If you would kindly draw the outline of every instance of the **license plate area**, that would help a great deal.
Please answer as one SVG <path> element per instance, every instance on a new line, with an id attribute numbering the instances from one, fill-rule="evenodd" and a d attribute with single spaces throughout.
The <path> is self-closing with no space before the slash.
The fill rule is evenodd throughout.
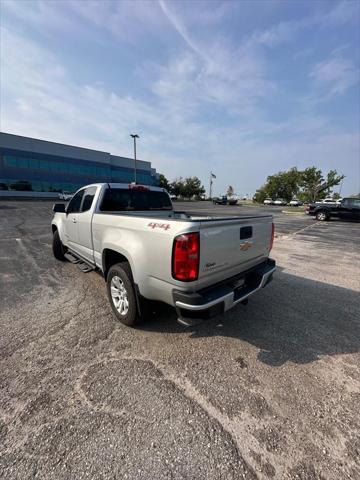
<path id="1" fill-rule="evenodd" d="M 239 279 L 231 285 L 233 286 L 234 290 L 236 290 L 243 287 L 245 284 L 245 278 L 240 278 L 242 279 Z"/>

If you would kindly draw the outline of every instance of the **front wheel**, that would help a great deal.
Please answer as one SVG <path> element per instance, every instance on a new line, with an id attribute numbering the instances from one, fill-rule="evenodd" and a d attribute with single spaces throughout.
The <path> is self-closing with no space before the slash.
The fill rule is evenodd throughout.
<path id="1" fill-rule="evenodd" d="M 316 219 L 319 221 L 325 221 L 329 219 L 329 216 L 327 212 L 323 211 L 320 211 L 316 213 Z"/>
<path id="2" fill-rule="evenodd" d="M 140 317 L 138 314 L 135 291 L 133 281 L 130 265 L 124 262 L 113 265 L 110 269 L 107 276 L 107 289 L 108 295 L 113 311 L 120 322 L 128 326 L 134 326 L 139 323 Z"/>
<path id="3" fill-rule="evenodd" d="M 52 248 L 54 256 L 57 260 L 63 261 L 65 260 L 64 253 L 64 247 L 60 239 L 59 233 L 56 229 L 53 235 L 53 239 Z"/>

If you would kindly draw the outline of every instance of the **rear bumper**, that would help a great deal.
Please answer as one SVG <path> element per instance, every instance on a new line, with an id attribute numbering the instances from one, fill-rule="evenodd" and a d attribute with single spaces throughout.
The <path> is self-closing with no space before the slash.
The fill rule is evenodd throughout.
<path id="1" fill-rule="evenodd" d="M 227 279 L 219 284 L 207 288 L 194 293 L 189 293 L 178 291 L 173 291 L 173 298 L 178 317 L 179 322 L 183 324 L 190 325 L 202 319 L 207 319 L 224 312 L 230 309 L 239 303 L 244 301 L 249 297 L 265 286 L 272 280 L 272 276 L 276 269 L 275 260 L 269 259 L 267 261 L 240 274 L 234 277 Z"/>

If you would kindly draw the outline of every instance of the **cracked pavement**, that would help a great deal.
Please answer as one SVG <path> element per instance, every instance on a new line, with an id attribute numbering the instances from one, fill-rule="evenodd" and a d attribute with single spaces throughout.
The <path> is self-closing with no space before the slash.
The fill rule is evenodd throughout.
<path id="1" fill-rule="evenodd" d="M 126 328 L 117 322 L 111 311 L 102 277 L 96 271 L 84 275 L 75 265 L 57 262 L 52 256 L 50 228 L 51 204 L 47 202 L 1 202 L 0 207 L 0 326 L 0 478 L 13 479 L 240 479 L 354 479 L 360 477 L 360 422 L 358 412 L 360 397 L 360 345 L 359 224 L 335 222 L 320 224 L 302 216 L 287 216 L 274 210 L 278 236 L 273 253 L 279 267 L 273 282 L 248 303 L 195 327 L 185 328 L 177 324 L 174 310 L 160 305 L 152 320 L 137 329 Z M 205 208 L 203 202 L 191 208 Z"/>

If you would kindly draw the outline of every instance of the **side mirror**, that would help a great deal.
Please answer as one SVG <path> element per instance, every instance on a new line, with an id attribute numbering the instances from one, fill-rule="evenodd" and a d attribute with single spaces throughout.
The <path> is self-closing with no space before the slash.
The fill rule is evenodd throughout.
<path id="1" fill-rule="evenodd" d="M 57 203 L 53 205 L 53 212 L 55 213 L 59 212 L 57 213 L 65 213 L 66 209 L 65 211 L 65 205 L 61 203 Z"/>

